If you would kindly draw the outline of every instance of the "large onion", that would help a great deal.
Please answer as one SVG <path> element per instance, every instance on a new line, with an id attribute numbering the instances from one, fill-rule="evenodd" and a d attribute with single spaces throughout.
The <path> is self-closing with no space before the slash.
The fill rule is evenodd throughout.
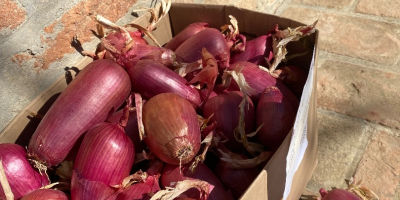
<path id="1" fill-rule="evenodd" d="M 61 191 L 57 190 L 49 189 L 39 189 L 32 192 L 31 192 L 20 199 L 21 200 L 68 200 L 68 198 L 66 194 Z"/>
<path id="2" fill-rule="evenodd" d="M 49 184 L 49 182 L 45 174 L 41 175 L 31 166 L 26 157 L 26 151 L 23 147 L 16 144 L 4 143 L 0 145 L 0 159 L 2 163 L 5 173 L 8 182 L 15 199 L 18 199 L 30 192 Z M 2 187 L 0 186 L 0 199 L 5 199 L 6 197 Z"/>
<path id="3" fill-rule="evenodd" d="M 199 150 L 201 139 L 200 129 L 196 112 L 190 102 L 176 94 L 172 93 L 163 93 L 153 97 L 146 102 L 143 107 L 143 122 L 146 136 L 144 140 L 151 151 L 164 162 L 172 164 L 185 164 L 192 160 Z"/>
<path id="4" fill-rule="evenodd" d="M 260 36 L 254 39 L 247 41 L 246 40 L 245 51 L 240 51 L 232 52 L 231 54 L 231 58 L 230 62 L 235 63 L 241 61 L 245 61 L 253 63 L 259 65 L 267 66 L 265 58 L 266 60 L 267 58 L 269 62 L 273 57 L 272 44 L 272 35 L 271 33 L 269 34 Z"/>
<path id="5" fill-rule="evenodd" d="M 57 165 L 63 161 L 79 137 L 91 127 L 96 124 L 103 121 L 120 107 L 130 93 L 131 85 L 128 74 L 121 66 L 110 60 L 103 59 L 94 61 L 87 65 L 66 88 L 61 94 L 41 121 L 29 143 L 28 150 L 29 157 L 48 167 Z"/>
<path id="6" fill-rule="evenodd" d="M 181 31 L 170 40 L 165 46 L 165 47 L 174 51 L 184 42 L 191 37 L 201 31 L 207 28 L 208 28 L 208 23 L 202 22 L 196 22 L 198 23 L 194 23 L 190 24 Z"/>

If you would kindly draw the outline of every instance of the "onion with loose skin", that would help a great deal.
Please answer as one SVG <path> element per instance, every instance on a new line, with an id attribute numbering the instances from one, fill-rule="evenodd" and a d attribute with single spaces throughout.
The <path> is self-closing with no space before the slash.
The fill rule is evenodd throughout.
<path id="1" fill-rule="evenodd" d="M 342 189 L 334 189 L 328 192 L 324 189 L 320 189 L 320 193 L 322 197 L 322 200 L 360 200 L 362 199 L 355 194 L 349 191 Z"/>
<path id="2" fill-rule="evenodd" d="M 191 161 L 199 151 L 201 139 L 200 129 L 196 112 L 190 102 L 176 94 L 172 93 L 162 93 L 151 98 L 143 105 L 143 123 L 146 136 L 144 140 L 149 148 L 158 158 L 167 163 L 179 165 L 180 164 L 185 164 Z"/>
<path id="3" fill-rule="evenodd" d="M 116 123 L 102 122 L 92 127 L 86 134 L 83 140 L 74 164 L 74 169 L 71 184 L 71 193 L 72 199 L 91 199 L 95 200 L 100 199 L 104 199 L 116 192 L 116 188 L 112 188 L 109 186 L 118 186 L 122 184 L 122 180 L 128 176 L 133 165 L 135 152 L 133 144 L 129 137 L 125 134 L 124 129 L 125 121 L 122 126 Z"/>
<path id="4" fill-rule="evenodd" d="M 0 159 L 2 163 L 6 177 L 11 189 L 15 199 L 18 199 L 30 192 L 31 192 L 49 184 L 47 177 L 44 173 L 42 175 L 32 167 L 26 157 L 26 150 L 22 146 L 15 144 L 8 143 L 0 144 Z M 6 196 L 0 184 L 0 199 L 6 199 Z"/>
<path id="5" fill-rule="evenodd" d="M 276 87 L 269 87 L 266 88 L 259 101 L 257 105 L 256 116 L 256 122 L 257 126 L 263 125 L 259 131 L 256 136 L 259 142 L 268 148 L 268 149 L 273 151 L 277 150 L 293 126 L 296 114 L 297 107 L 293 107 L 290 102 L 284 94 Z"/>
<path id="6" fill-rule="evenodd" d="M 243 93 L 239 91 L 228 91 L 220 93 L 216 96 L 209 99 L 204 105 L 203 114 L 206 119 L 212 116 L 212 121 L 217 121 L 217 131 L 221 131 L 228 140 L 225 144 L 228 149 L 235 152 L 240 152 L 244 150 L 243 144 L 237 141 L 234 134 L 234 130 L 239 124 L 240 111 L 239 106 L 243 99 Z M 249 106 L 246 106 L 245 113 L 245 129 L 247 134 L 251 133 L 254 129 L 255 125 L 255 109 L 253 104 L 250 98 L 248 98 Z"/>
<path id="7" fill-rule="evenodd" d="M 128 73 L 130 77 L 133 87 L 133 89 L 145 97 L 149 99 L 158 94 L 163 93 L 174 93 L 180 96 L 189 101 L 196 107 L 200 106 L 201 100 L 200 95 L 197 89 L 190 86 L 185 79 L 180 76 L 170 69 L 159 63 L 155 61 L 151 60 L 142 60 L 137 63 L 135 67 L 128 69 Z"/>
<path id="8" fill-rule="evenodd" d="M 204 181 L 214 186 L 213 189 L 209 195 L 208 200 L 234 200 L 231 194 L 225 190 L 225 188 L 217 177 L 205 164 L 199 163 L 195 169 L 193 173 L 189 170 L 190 164 L 184 165 L 180 168 L 180 165 L 172 165 L 168 164 L 164 166 L 160 180 L 161 186 L 165 188 L 166 187 L 173 187 L 176 182 L 185 180 L 189 179 L 194 180 L 196 179 Z M 186 197 L 199 199 L 200 192 L 196 189 L 190 189 L 182 194 L 181 197 Z"/>
<path id="9" fill-rule="evenodd" d="M 190 24 L 181 31 L 170 40 L 165 46 L 165 48 L 170 49 L 174 51 L 184 42 L 191 37 L 201 31 L 209 27 L 208 23 L 202 22 L 198 22 Z"/>
<path id="10" fill-rule="evenodd" d="M 36 160 L 40 168 L 53 166 L 57 165 L 63 161 L 79 137 L 94 125 L 105 120 L 121 106 L 130 93 L 131 85 L 128 74 L 123 68 L 111 60 L 104 59 L 94 61 L 87 65 L 66 88 L 57 99 L 41 121 L 29 142 L 28 153 L 29 158 Z"/>
<path id="11" fill-rule="evenodd" d="M 39 189 L 29 193 L 20 199 L 21 200 L 68 200 L 68 198 L 66 194 L 61 191 L 52 189 Z"/>

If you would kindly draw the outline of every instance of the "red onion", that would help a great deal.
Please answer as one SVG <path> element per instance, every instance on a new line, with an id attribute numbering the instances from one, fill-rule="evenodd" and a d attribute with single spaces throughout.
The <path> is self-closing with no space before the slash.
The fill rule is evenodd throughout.
<path id="1" fill-rule="evenodd" d="M 201 103 L 200 95 L 198 91 L 194 88 L 188 85 L 187 81 L 173 71 L 161 64 L 157 62 L 150 60 L 142 60 L 137 63 L 135 67 L 128 69 L 128 73 L 130 77 L 133 87 L 133 89 L 148 99 L 158 94 L 171 92 L 177 94 L 182 97 L 189 101 L 196 107 Z"/>
<path id="2" fill-rule="evenodd" d="M 221 69 L 227 68 L 229 64 L 229 55 L 230 51 L 226 40 L 219 30 L 212 28 L 208 28 L 199 32 L 195 35 L 191 37 L 181 44 L 175 51 L 176 55 L 181 58 L 184 62 L 189 63 L 194 62 L 200 60 L 202 56 L 201 52 L 203 48 L 207 49 L 219 62 L 219 65 Z"/>
<path id="3" fill-rule="evenodd" d="M 124 132 L 123 127 L 116 123 L 102 122 L 92 127 L 86 134 L 80 148 L 74 164 L 74 169 L 71 184 L 71 193 L 72 199 L 104 199 L 116 191 L 109 186 L 121 184 L 123 179 L 128 176 L 132 167 L 134 159 L 134 147 L 132 142 Z"/>
<path id="4" fill-rule="evenodd" d="M 256 168 L 244 169 L 233 169 L 229 168 L 229 166 L 227 162 L 220 160 L 217 165 L 215 173 L 219 178 L 224 185 L 231 191 L 233 196 L 235 199 L 239 199 L 240 197 L 247 189 L 256 178 L 259 174 L 260 170 Z M 235 159 L 247 159 L 246 155 L 240 154 L 240 157 Z"/>
<path id="5" fill-rule="evenodd" d="M 131 90 L 129 77 L 124 69 L 113 61 L 104 59 L 94 61 L 86 66 L 67 87 L 61 94 L 41 121 L 30 141 L 28 148 L 28 153 L 29 157 L 48 167 L 57 165 L 63 161 L 78 138 L 92 126 L 107 119 L 107 117 L 121 106 L 124 101 L 128 96 Z"/>
<path id="6" fill-rule="evenodd" d="M 22 197 L 21 200 L 68 200 L 68 198 L 66 194 L 58 190 L 50 189 L 38 189 Z"/>
<path id="7" fill-rule="evenodd" d="M 217 131 L 221 131 L 227 138 L 229 140 L 225 143 L 226 147 L 232 151 L 237 152 L 244 150 L 244 146 L 236 140 L 234 133 L 234 129 L 239 125 L 239 120 L 240 114 L 239 105 L 243 99 L 243 94 L 239 91 L 227 91 L 221 93 L 214 97 L 209 99 L 204 106 L 203 114 L 205 118 L 209 118 L 213 114 L 212 121 L 217 121 Z M 248 109 L 245 109 L 245 129 L 247 134 L 252 132 L 254 130 L 255 114 L 255 109 L 253 104 L 250 98 L 248 98 L 249 104 Z"/>
<path id="8" fill-rule="evenodd" d="M 199 163 L 195 169 L 194 174 L 189 170 L 190 164 L 184 165 L 180 169 L 179 165 L 170 165 L 168 164 L 164 166 L 160 180 L 161 186 L 165 188 L 166 187 L 171 187 L 174 183 L 188 179 L 196 179 L 200 180 L 205 181 L 214 186 L 213 189 L 209 195 L 208 200 L 232 200 L 233 198 L 230 193 L 227 192 L 224 187 L 220 181 L 215 175 L 205 164 Z M 183 193 L 184 194 L 180 197 L 199 198 L 200 192 L 196 189 L 191 189 Z"/>
<path id="9" fill-rule="evenodd" d="M 361 198 L 354 194 L 346 190 L 342 189 L 334 189 L 328 192 L 324 190 L 326 189 L 322 189 L 321 188 L 320 193 L 322 197 L 322 200 L 361 200 Z"/>
<path id="10" fill-rule="evenodd" d="M 201 137 L 197 114 L 195 110 L 187 100 L 173 93 L 163 93 L 153 97 L 146 102 L 143 107 L 143 122 L 146 136 L 144 140 L 151 151 L 159 158 L 163 161 L 170 164 L 185 164 L 191 161 L 198 152 L 200 147 Z"/>
<path id="11" fill-rule="evenodd" d="M 16 144 L 4 143 L 0 145 L 0 159 L 2 163 L 8 182 L 15 199 L 18 199 L 30 192 L 49 184 L 46 174 L 41 175 L 31 166 L 26 157 L 26 150 L 22 147 Z M 3 189 L 0 184 L 0 199 L 6 199 Z"/>
<path id="12" fill-rule="evenodd" d="M 194 23 L 190 24 L 180 32 L 171 39 L 165 46 L 165 48 L 170 49 L 174 51 L 184 42 L 191 37 L 201 31 L 209 27 L 208 23 L 202 22 L 196 22 L 198 23 Z"/>
<path id="13" fill-rule="evenodd" d="M 293 107 L 287 97 L 276 87 L 267 87 L 261 97 L 257 107 L 256 115 L 257 127 L 258 127 L 264 124 L 257 134 L 256 136 L 259 142 L 265 146 L 270 150 L 277 150 L 291 129 L 293 125 L 295 120 L 297 107 Z"/>
<path id="14" fill-rule="evenodd" d="M 276 76 L 277 79 L 281 80 L 283 84 L 289 88 L 296 96 L 299 100 L 300 99 L 302 94 L 303 88 L 306 82 L 308 75 L 306 71 L 300 67 L 296 65 L 289 65 L 287 66 L 283 66 L 273 72 L 273 76 Z"/>

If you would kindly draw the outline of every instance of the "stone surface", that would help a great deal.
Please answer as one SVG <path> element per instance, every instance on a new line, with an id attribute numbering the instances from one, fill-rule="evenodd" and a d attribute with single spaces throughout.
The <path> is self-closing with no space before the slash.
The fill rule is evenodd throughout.
<path id="1" fill-rule="evenodd" d="M 385 0 L 359 0 L 361 1 L 357 4 L 356 11 L 356 12 L 370 14 L 381 16 L 397 18 L 400 18 L 400 11 L 399 13 L 400 7 L 400 3 L 399 1 Z"/>
<path id="2" fill-rule="evenodd" d="M 355 180 L 362 180 L 361 186 L 365 187 L 373 191 L 381 199 L 400 199 L 400 164 L 399 160 L 400 156 L 400 130 L 396 129 L 390 129 L 380 126 L 375 126 L 373 136 L 362 158 L 355 175 Z"/>
<path id="3" fill-rule="evenodd" d="M 281 16 L 293 19 L 308 24 L 312 24 L 316 19 L 320 20 L 316 27 L 320 30 L 319 45 L 321 49 L 334 53 L 362 59 L 385 65 L 394 65 L 398 60 L 400 53 L 400 37 L 398 33 L 400 28 L 398 24 L 394 24 L 355 17 L 316 10 L 312 9 L 297 7 L 289 7 L 284 10 Z"/>
<path id="4" fill-rule="evenodd" d="M 318 164 L 306 188 L 313 194 L 318 192 L 320 188 L 330 189 L 331 187 L 346 188 L 347 186 L 345 180 L 351 178 L 355 171 L 372 133 L 367 127 L 367 123 L 363 120 L 339 114 L 329 111 L 318 109 L 317 115 L 318 129 Z"/>
<path id="5" fill-rule="evenodd" d="M 203 3 L 206 4 L 223 5 L 235 5 L 235 6 L 248 9 L 253 10 L 257 9 L 257 0 L 229 0 L 225 1 L 215 0 L 204 0 Z"/>
<path id="6" fill-rule="evenodd" d="M 0 11 L 0 34 L 6 31 L 3 29 L 10 29 L 10 30 L 14 29 L 25 21 L 26 17 L 26 11 L 14 0 L 0 0 L 0 6 L 1 4 Z"/>
<path id="7" fill-rule="evenodd" d="M 342 8 L 348 7 L 353 1 L 354 0 L 334 0 L 336 1 L 328 0 L 296 0 L 292 1 L 295 3 L 299 3 L 307 5 L 324 6 L 324 7 L 341 9 Z"/>
<path id="8" fill-rule="evenodd" d="M 336 111 L 341 113 L 366 119 L 373 122 L 378 123 L 397 128 L 400 128 L 400 117 L 399 113 L 400 107 L 400 79 L 400 74 L 387 72 L 379 70 L 342 62 L 330 61 L 325 61 L 318 69 L 318 106 L 322 108 Z"/>

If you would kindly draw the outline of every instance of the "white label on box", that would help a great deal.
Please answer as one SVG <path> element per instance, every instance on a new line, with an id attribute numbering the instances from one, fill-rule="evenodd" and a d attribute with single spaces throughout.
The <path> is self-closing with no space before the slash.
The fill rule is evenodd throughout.
<path id="1" fill-rule="evenodd" d="M 293 179 L 294 175 L 298 168 L 303 158 L 306 149 L 308 144 L 307 137 L 307 122 L 309 106 L 312 90 L 317 88 L 313 88 L 313 72 L 314 64 L 315 48 L 314 48 L 312 61 L 310 66 L 308 78 L 305 84 L 302 95 L 299 107 L 293 129 L 291 141 L 289 148 L 288 154 L 286 158 L 287 163 L 286 168 L 286 178 L 284 194 L 284 200 L 286 200 L 290 192 Z"/>

